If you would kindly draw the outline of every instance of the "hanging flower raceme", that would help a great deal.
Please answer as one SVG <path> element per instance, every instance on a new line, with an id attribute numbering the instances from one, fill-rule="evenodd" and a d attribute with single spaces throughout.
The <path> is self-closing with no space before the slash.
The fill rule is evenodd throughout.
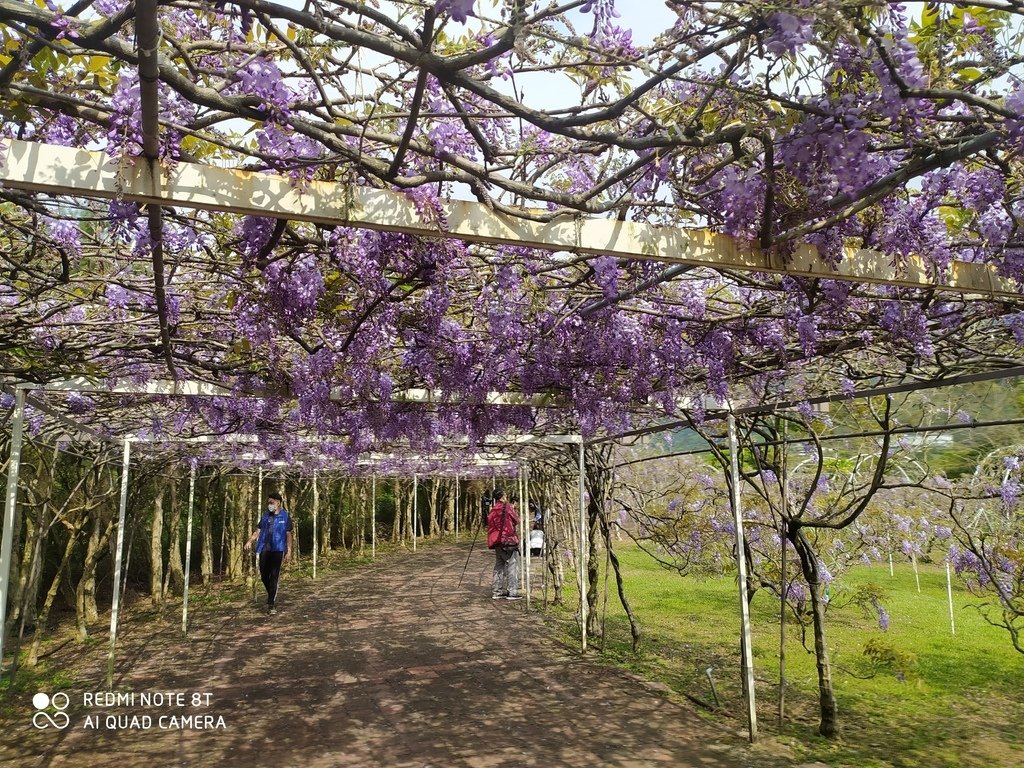
<path id="1" fill-rule="evenodd" d="M 475 4 L 475 0 L 437 0 L 434 7 L 436 14 L 449 14 L 453 20 L 462 23 L 466 23 L 469 16 L 475 16 L 473 9 Z"/>
<path id="2" fill-rule="evenodd" d="M 816 17 L 812 14 L 805 13 L 799 15 L 780 10 L 769 14 L 765 20 L 769 29 L 769 34 L 765 40 L 765 48 L 775 54 L 795 54 L 813 38 L 813 25 Z M 806 0 L 800 4 L 805 8 L 812 5 Z"/>

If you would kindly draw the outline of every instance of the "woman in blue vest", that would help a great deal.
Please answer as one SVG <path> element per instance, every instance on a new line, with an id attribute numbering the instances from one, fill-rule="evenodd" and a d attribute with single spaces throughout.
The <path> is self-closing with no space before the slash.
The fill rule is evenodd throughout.
<path id="1" fill-rule="evenodd" d="M 268 496 L 268 504 L 266 512 L 262 515 L 259 525 L 245 545 L 245 549 L 249 550 L 256 541 L 256 551 L 259 556 L 259 567 L 262 581 L 268 594 L 267 607 L 270 614 L 275 614 L 275 602 L 282 563 L 290 558 L 293 532 L 293 524 L 289 514 L 283 507 L 281 495 L 273 493 Z"/>

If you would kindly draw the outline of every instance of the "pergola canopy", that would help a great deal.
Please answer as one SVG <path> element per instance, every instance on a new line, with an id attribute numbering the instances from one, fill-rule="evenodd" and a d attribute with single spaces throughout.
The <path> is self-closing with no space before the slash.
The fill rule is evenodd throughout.
<path id="1" fill-rule="evenodd" d="M 704 419 L 715 406 L 726 410 L 750 737 L 755 731 L 736 414 L 1019 372 L 1024 329 L 1020 289 L 1024 274 L 1024 72 L 1020 55 L 1023 6 L 1014 0 L 928 3 L 910 12 L 900 3 L 700 2 L 633 3 L 419 0 L 202 3 L 191 0 L 0 0 L 0 383 L 14 415 L 0 569 L 0 625 L 3 618 L 22 427 L 43 437 L 121 441 L 124 451 L 110 654 L 112 675 L 131 446 L 161 450 L 164 461 L 193 461 L 204 461 L 374 473 L 401 454 L 410 473 L 521 467 L 525 452 L 552 446 L 577 475 L 580 595 L 585 594 L 585 445 Z"/>
<path id="2" fill-rule="evenodd" d="M 0 376 L 7 385 L 87 378 L 103 391 L 48 394 L 39 407 L 122 434 L 248 434 L 336 444 L 342 460 L 400 445 L 417 452 L 462 439 L 470 450 L 491 434 L 582 434 L 588 439 L 645 429 L 716 403 L 800 402 L 1014 366 L 1020 267 L 1020 61 L 988 54 L 1013 47 L 1021 10 L 1009 2 L 973 14 L 985 40 L 966 37 L 952 62 L 935 61 L 927 40 L 970 22 L 944 5 L 915 18 L 896 7 L 873 16 L 844 1 L 817 8 L 672 2 L 644 17 L 615 15 L 613 3 L 386 2 L 379 8 L 343 0 L 307 3 L 104 0 L 67 6 L 0 0 L 4 56 L 0 63 L 0 106 L 4 119 L 0 175 L 8 283 L 0 286 Z M 201 382 L 194 397 L 147 396 L 142 406 L 108 388 L 128 378 L 142 384 L 163 380 Z M 984 53 L 987 76 L 972 82 L 956 67 Z"/>

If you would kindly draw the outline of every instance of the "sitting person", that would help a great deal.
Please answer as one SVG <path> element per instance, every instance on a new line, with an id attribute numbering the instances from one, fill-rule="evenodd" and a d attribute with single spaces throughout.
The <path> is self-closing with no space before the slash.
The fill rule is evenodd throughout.
<path id="1" fill-rule="evenodd" d="M 538 557 L 543 554 L 544 546 L 544 533 L 542 527 L 539 523 L 535 523 L 530 533 L 529 545 L 531 557 Z"/>

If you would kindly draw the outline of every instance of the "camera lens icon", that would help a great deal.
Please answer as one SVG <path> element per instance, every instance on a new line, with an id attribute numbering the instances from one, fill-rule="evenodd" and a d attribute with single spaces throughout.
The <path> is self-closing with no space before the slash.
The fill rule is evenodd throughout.
<path id="1" fill-rule="evenodd" d="M 70 718 L 64 710 L 68 708 L 70 701 L 69 696 L 63 692 L 57 692 L 51 696 L 44 692 L 38 692 L 32 698 L 33 705 L 36 710 L 32 719 L 33 725 L 40 730 L 52 727 L 59 730 L 66 728 L 70 723 Z M 52 714 L 46 710 L 51 709 L 57 710 Z"/>

